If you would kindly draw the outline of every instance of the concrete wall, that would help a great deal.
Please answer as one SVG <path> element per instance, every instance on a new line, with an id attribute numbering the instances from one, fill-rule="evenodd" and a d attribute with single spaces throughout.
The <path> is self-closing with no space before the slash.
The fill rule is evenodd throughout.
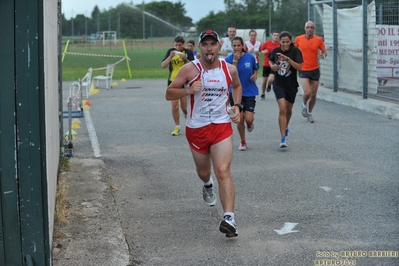
<path id="1" fill-rule="evenodd" d="M 58 56 L 58 2 L 53 0 L 45 0 L 43 8 L 44 25 L 44 34 L 43 39 L 44 55 L 45 107 L 46 135 L 46 149 L 48 196 L 49 238 L 50 236 L 49 243 L 52 243 L 54 223 L 55 204 L 56 194 L 57 176 L 59 163 L 60 149 L 60 139 L 59 130 L 60 126 L 59 115 L 59 97 L 58 79 L 59 75 Z"/>

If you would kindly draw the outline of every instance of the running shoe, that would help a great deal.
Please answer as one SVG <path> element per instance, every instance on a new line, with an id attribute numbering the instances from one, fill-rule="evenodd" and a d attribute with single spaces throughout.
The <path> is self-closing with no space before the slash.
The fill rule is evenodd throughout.
<path id="1" fill-rule="evenodd" d="M 286 148 L 287 146 L 286 138 L 284 136 L 282 139 L 281 137 L 280 148 Z"/>
<path id="2" fill-rule="evenodd" d="M 307 117 L 308 115 L 307 106 L 303 107 L 305 106 L 302 106 L 302 113 L 303 117 Z"/>
<path id="3" fill-rule="evenodd" d="M 268 92 L 270 92 L 272 87 L 270 86 L 268 86 L 266 90 Z"/>
<path id="4" fill-rule="evenodd" d="M 246 143 L 240 143 L 240 145 L 238 147 L 238 151 L 244 151 L 248 148 L 247 147 Z"/>
<path id="5" fill-rule="evenodd" d="M 289 133 L 289 128 L 287 127 L 285 131 L 285 137 L 288 137 Z"/>
<path id="6" fill-rule="evenodd" d="M 307 117 L 308 122 L 313 123 L 314 123 L 314 118 L 313 120 L 312 114 L 308 114 Z"/>
<path id="7" fill-rule="evenodd" d="M 251 123 L 251 125 L 247 125 L 247 130 L 248 132 L 252 132 L 254 129 L 254 123 Z"/>
<path id="8" fill-rule="evenodd" d="M 265 100 L 265 94 L 261 94 L 261 100 Z"/>
<path id="9" fill-rule="evenodd" d="M 214 193 L 214 189 L 213 186 L 209 187 L 207 187 L 203 186 L 203 198 L 205 203 L 210 207 L 215 205 L 216 201 L 216 197 Z"/>
<path id="10" fill-rule="evenodd" d="M 237 229 L 236 228 L 236 224 L 234 220 L 232 219 L 230 215 L 225 215 L 223 219 L 220 224 L 219 228 L 220 232 L 224 233 L 226 236 L 227 237 L 237 237 L 238 235 Z"/>
<path id="11" fill-rule="evenodd" d="M 172 131 L 171 135 L 176 136 L 180 134 L 180 127 L 177 127 L 177 125 L 173 131 Z"/>

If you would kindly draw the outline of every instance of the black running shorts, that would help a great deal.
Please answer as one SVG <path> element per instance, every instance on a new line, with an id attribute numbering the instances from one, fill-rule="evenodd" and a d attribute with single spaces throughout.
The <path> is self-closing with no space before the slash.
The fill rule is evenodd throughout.
<path id="1" fill-rule="evenodd" d="M 273 90 L 275 94 L 277 100 L 283 98 L 287 100 L 290 103 L 294 104 L 297 92 L 298 92 L 298 88 L 293 89 L 291 88 L 288 90 L 287 90 L 282 87 L 278 85 L 274 85 L 273 88 Z"/>
<path id="2" fill-rule="evenodd" d="M 320 72 L 319 67 L 318 69 L 307 71 L 299 71 L 299 77 L 302 78 L 306 78 L 312 80 L 318 81 L 320 78 Z"/>

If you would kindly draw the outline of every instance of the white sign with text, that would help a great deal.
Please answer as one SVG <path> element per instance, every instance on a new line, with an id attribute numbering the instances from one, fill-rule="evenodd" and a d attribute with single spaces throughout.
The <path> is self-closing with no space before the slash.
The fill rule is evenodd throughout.
<path id="1" fill-rule="evenodd" d="M 377 67 L 378 77 L 389 78 L 399 78 L 399 25 L 376 25 L 378 39 L 377 54 Z"/>

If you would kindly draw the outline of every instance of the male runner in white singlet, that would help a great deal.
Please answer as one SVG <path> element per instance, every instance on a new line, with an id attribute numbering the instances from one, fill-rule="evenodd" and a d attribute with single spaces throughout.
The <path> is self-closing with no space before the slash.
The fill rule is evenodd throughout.
<path id="1" fill-rule="evenodd" d="M 201 59 L 197 59 L 182 67 L 174 80 L 167 88 L 166 95 L 166 100 L 175 100 L 188 96 L 188 114 L 186 126 L 186 135 L 196 167 L 198 176 L 203 182 L 203 199 L 208 206 L 214 206 L 216 201 L 211 170 L 213 164 L 215 175 L 219 185 L 219 194 L 224 212 L 224 216 L 218 229 L 228 237 L 234 237 L 238 235 L 236 227 L 234 211 L 235 190 L 230 171 L 233 153 L 232 132 L 231 120 L 235 123 L 239 122 L 242 109 L 241 100 L 242 90 L 236 67 L 218 58 L 218 52 L 220 48 L 219 35 L 214 31 L 208 30 L 201 33 L 198 46 L 202 55 Z M 235 104 L 232 108 L 233 114 L 229 115 L 228 103 L 230 86 L 232 86 L 232 92 Z M 190 85 L 185 88 L 181 88 L 186 83 Z"/>

